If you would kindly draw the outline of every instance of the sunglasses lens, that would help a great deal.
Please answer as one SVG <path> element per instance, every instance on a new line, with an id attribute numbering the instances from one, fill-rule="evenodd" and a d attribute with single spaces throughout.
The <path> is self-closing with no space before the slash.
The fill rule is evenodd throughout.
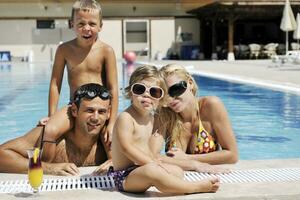
<path id="1" fill-rule="evenodd" d="M 181 82 L 175 84 L 169 88 L 168 92 L 169 96 L 173 97 L 177 97 L 181 95 L 185 92 L 187 87 L 187 83 L 185 81 L 181 81 Z"/>
<path id="2" fill-rule="evenodd" d="M 135 84 L 134 86 L 133 84 L 132 91 L 133 93 L 137 95 L 140 95 L 144 93 L 146 89 L 147 88 L 143 85 L 139 84 Z"/>
<path id="3" fill-rule="evenodd" d="M 158 99 L 162 97 L 163 93 L 162 89 L 160 88 L 153 87 L 149 89 L 151 90 L 149 91 L 151 96 L 154 98 L 157 98 Z"/>

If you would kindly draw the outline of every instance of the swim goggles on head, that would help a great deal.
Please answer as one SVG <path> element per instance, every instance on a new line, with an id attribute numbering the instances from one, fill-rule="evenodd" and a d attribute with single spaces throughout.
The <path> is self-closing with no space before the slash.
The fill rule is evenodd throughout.
<path id="1" fill-rule="evenodd" d="M 150 95 L 152 98 L 159 99 L 163 97 L 164 93 L 163 89 L 159 87 L 155 86 L 147 87 L 143 84 L 141 83 L 136 83 L 131 86 L 131 92 L 136 95 L 141 95 L 145 93 L 147 91 Z"/>
<path id="2" fill-rule="evenodd" d="M 168 92 L 169 96 L 173 97 L 177 97 L 181 95 L 186 91 L 187 87 L 187 82 L 185 81 L 181 81 L 169 87 Z"/>
<path id="3" fill-rule="evenodd" d="M 74 102 L 76 102 L 80 101 L 80 99 L 84 98 L 91 99 L 95 99 L 93 98 L 98 97 L 102 99 L 103 100 L 107 100 L 111 98 L 111 96 L 109 92 L 106 88 L 103 87 L 99 88 L 89 88 L 89 90 L 81 89 L 77 90 L 74 96 Z"/>

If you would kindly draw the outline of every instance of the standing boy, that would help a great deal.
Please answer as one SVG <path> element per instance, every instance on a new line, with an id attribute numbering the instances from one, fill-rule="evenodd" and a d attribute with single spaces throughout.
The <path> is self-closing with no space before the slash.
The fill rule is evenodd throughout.
<path id="1" fill-rule="evenodd" d="M 70 94 L 72 95 L 76 89 L 81 85 L 88 83 L 96 83 L 101 84 L 107 87 L 112 96 L 111 101 L 111 114 L 104 137 L 107 143 L 111 138 L 112 129 L 116 118 L 118 107 L 118 84 L 115 54 L 112 48 L 99 39 L 98 34 L 102 28 L 102 13 L 100 5 L 94 0 L 77 0 L 74 4 L 72 10 L 71 24 L 76 35 L 76 38 L 70 41 L 64 43 L 59 46 L 56 52 L 51 79 L 49 93 L 49 111 L 48 115 L 50 118 L 45 128 L 45 135 L 44 139 L 48 141 L 54 141 L 58 139 L 62 133 L 72 128 L 74 121 L 69 112 L 69 106 L 66 106 L 57 112 L 57 108 L 65 66 L 68 74 L 68 81 L 70 88 Z M 55 145 L 49 143 L 44 146 L 47 150 L 48 153 L 44 155 L 46 160 L 51 161 L 53 158 L 53 152 L 55 152 Z M 70 99 L 74 99 L 71 95 Z"/>

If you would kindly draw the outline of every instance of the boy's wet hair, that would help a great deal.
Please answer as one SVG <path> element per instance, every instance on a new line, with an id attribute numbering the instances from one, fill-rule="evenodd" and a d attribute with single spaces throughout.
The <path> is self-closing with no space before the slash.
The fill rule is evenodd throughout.
<path id="1" fill-rule="evenodd" d="M 159 71 L 155 66 L 149 65 L 145 65 L 137 68 L 135 70 L 131 75 L 130 77 L 129 84 L 125 89 L 125 94 L 124 94 L 126 98 L 130 98 L 131 94 L 131 87 L 133 84 L 145 79 L 150 78 L 156 79 L 159 87 L 160 86 L 163 89 L 165 94 L 166 94 L 166 88 L 164 80 L 160 75 Z"/>
<path id="2" fill-rule="evenodd" d="M 72 9 L 71 19 L 73 22 L 75 13 L 77 11 L 83 10 L 84 11 L 99 11 L 100 28 L 101 26 L 102 28 L 102 10 L 100 4 L 95 0 L 78 0 L 73 4 Z"/>
<path id="3" fill-rule="evenodd" d="M 93 83 L 88 83 L 90 84 L 85 84 L 81 86 L 75 91 L 74 95 L 73 104 L 74 102 L 79 109 L 81 99 L 85 98 L 86 99 L 93 99 L 97 97 L 101 98 L 103 100 L 107 100 L 111 99 L 111 95 L 106 87 L 103 86 L 99 84 Z"/>

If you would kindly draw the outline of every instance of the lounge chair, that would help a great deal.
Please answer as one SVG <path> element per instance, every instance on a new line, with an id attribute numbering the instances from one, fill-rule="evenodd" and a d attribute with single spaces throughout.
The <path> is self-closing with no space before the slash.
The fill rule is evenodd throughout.
<path id="1" fill-rule="evenodd" d="M 273 56 L 277 55 L 276 50 L 276 49 L 278 45 L 278 43 L 270 43 L 266 45 L 262 48 L 265 50 L 262 51 L 264 55 L 265 55 L 269 58 L 271 58 Z"/>
<path id="2" fill-rule="evenodd" d="M 261 45 L 253 43 L 251 44 L 249 44 L 250 52 L 250 59 L 254 57 L 256 60 L 260 54 L 261 46 Z"/>
<path id="3" fill-rule="evenodd" d="M 287 55 L 275 55 L 271 56 L 272 62 L 272 63 L 276 64 L 273 66 L 269 66 L 272 67 L 280 67 L 284 66 L 285 63 L 294 64 L 300 64 L 300 51 L 289 51 L 285 54 Z"/>
<path id="4" fill-rule="evenodd" d="M 291 47 L 293 51 L 297 51 L 300 50 L 300 44 L 298 43 L 291 43 Z"/>

